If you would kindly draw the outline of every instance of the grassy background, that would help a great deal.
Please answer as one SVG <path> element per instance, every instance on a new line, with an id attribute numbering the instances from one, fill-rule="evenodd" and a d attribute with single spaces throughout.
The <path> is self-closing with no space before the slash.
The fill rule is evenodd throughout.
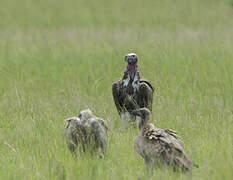
<path id="1" fill-rule="evenodd" d="M 233 7 L 231 0 L 145 0 L 112 1 L 102 0 L 69 0 L 65 1 L 61 0 L 1 0 L 0 6 L 0 179 L 138 179 L 233 179 L 233 49 Z M 138 54 L 141 75 L 150 80 L 157 90 L 154 96 L 153 113 L 153 122 L 159 127 L 177 129 L 185 143 L 187 153 L 201 168 L 193 170 L 192 177 L 164 170 L 158 170 L 152 174 L 147 174 L 142 158 L 137 155 L 133 148 L 133 139 L 139 133 L 137 129 L 124 130 L 120 119 L 116 111 L 111 94 L 111 85 L 116 78 L 121 77 L 126 64 L 123 59 L 125 54 L 132 51 Z M 109 135 L 109 145 L 105 159 L 100 159 L 86 155 L 74 160 L 65 145 L 64 130 L 65 126 L 64 119 L 77 114 L 84 108 L 89 108 L 97 115 L 107 120 L 112 130 Z"/>

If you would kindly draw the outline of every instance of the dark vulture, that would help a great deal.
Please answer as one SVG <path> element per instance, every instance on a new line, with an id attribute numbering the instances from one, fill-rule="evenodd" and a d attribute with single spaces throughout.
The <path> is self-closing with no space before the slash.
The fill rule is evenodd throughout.
<path id="1" fill-rule="evenodd" d="M 113 83 L 112 88 L 112 92 L 115 104 L 118 112 L 122 120 L 125 125 L 128 125 L 128 122 L 135 122 L 136 118 L 135 116 L 129 113 L 133 110 L 140 108 L 145 107 L 152 111 L 152 107 L 153 97 L 154 88 L 153 87 L 149 81 L 145 79 L 141 79 L 140 76 L 137 64 L 138 60 L 138 56 L 134 53 L 130 53 L 125 56 L 125 61 L 127 61 L 127 66 L 125 71 L 124 72 L 123 78 L 119 79 L 118 79 Z"/>
<path id="2" fill-rule="evenodd" d="M 133 110 L 131 113 L 142 118 L 139 124 L 140 135 L 136 137 L 134 143 L 134 147 L 137 153 L 143 157 L 145 161 L 147 167 L 153 168 L 156 167 L 161 167 L 165 165 L 171 166 L 175 172 L 180 169 L 183 171 L 191 171 L 193 166 L 197 166 L 185 155 L 183 142 L 179 139 L 177 134 L 175 131 L 168 129 L 162 129 L 154 127 L 154 125 L 147 122 L 150 120 L 151 112 L 146 108 L 142 108 L 137 110 Z"/>
<path id="3" fill-rule="evenodd" d="M 71 152 L 76 154 L 77 151 L 87 152 L 85 151 L 94 152 L 98 152 L 100 151 L 99 155 L 103 156 L 106 150 L 108 138 L 107 133 L 107 127 L 104 120 L 93 115 L 91 111 L 88 109 L 80 112 L 79 116 L 66 119 L 67 125 L 65 132 L 67 146 Z"/>

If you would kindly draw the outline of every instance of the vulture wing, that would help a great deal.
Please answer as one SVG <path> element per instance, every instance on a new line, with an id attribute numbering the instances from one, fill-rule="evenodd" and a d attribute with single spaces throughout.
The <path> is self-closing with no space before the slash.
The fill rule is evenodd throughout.
<path id="1" fill-rule="evenodd" d="M 154 88 L 150 82 L 149 80 L 142 78 L 140 79 L 140 83 L 146 83 L 152 90 L 154 93 Z"/>
<path id="2" fill-rule="evenodd" d="M 122 79 L 118 79 L 113 83 L 112 88 L 112 93 L 113 97 L 117 110 L 119 114 L 123 111 L 124 101 L 123 97 L 122 96 L 122 92 L 120 87 L 122 82 Z"/>
<path id="3" fill-rule="evenodd" d="M 86 131 L 84 127 L 79 123 L 77 122 L 73 128 L 70 128 L 68 124 L 65 131 L 66 141 L 67 145 L 71 152 L 75 152 L 77 148 L 82 147 L 83 149 L 83 151 L 85 151 L 86 137 Z"/>
<path id="4" fill-rule="evenodd" d="M 151 111 L 152 111 L 153 95 L 153 90 L 154 92 L 152 85 L 148 82 L 150 81 L 140 81 L 139 85 L 138 100 L 139 101 L 137 101 L 140 108 L 145 107 L 149 109 Z"/>
<path id="5" fill-rule="evenodd" d="M 110 130 L 109 129 L 105 121 L 106 120 L 100 119 L 102 118 L 97 118 L 97 121 L 103 126 L 106 131 Z"/>
<path id="6" fill-rule="evenodd" d="M 145 133 L 144 138 L 141 137 L 141 141 L 143 142 L 143 146 L 141 143 L 141 148 L 137 148 L 137 152 L 143 157 L 150 157 L 153 159 L 159 160 L 160 162 L 164 162 L 169 165 L 173 165 L 175 171 L 176 170 L 180 168 L 185 171 L 187 170 L 191 170 L 193 165 L 192 161 L 185 155 L 184 150 L 184 145 L 182 141 L 177 137 L 177 133 L 175 131 L 167 129 L 165 130 L 158 128 L 154 128 L 152 129 L 151 129 Z"/>
<path id="7" fill-rule="evenodd" d="M 78 145 L 79 142 L 82 147 L 83 152 L 85 152 L 85 148 L 87 141 L 87 133 L 85 127 L 83 125 L 79 123 L 76 127 L 76 128 L 72 134 L 73 136 L 73 140 L 75 143 L 76 141 Z"/>
<path id="8" fill-rule="evenodd" d="M 91 144 L 92 142 L 94 146 L 94 150 L 96 150 L 100 147 L 102 149 L 102 153 L 104 154 L 106 149 L 108 138 L 106 130 L 104 126 L 100 123 L 100 119 L 97 118 L 95 119 L 91 122 L 90 131 L 90 136 Z"/>
<path id="9" fill-rule="evenodd" d="M 145 133 L 145 137 L 151 140 L 156 140 L 160 143 L 169 148 L 173 148 L 177 150 L 177 151 L 184 152 L 184 145 L 182 141 L 177 137 L 177 133 L 174 131 L 167 129 L 166 130 L 158 128 L 155 128 L 151 129 Z"/>

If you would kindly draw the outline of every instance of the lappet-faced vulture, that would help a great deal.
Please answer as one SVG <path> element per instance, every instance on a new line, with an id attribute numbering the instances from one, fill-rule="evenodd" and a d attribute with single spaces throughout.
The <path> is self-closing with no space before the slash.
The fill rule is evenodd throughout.
<path id="1" fill-rule="evenodd" d="M 153 87 L 149 81 L 145 79 L 141 79 L 140 76 L 137 64 L 138 62 L 138 58 L 136 54 L 134 53 L 128 53 L 125 57 L 125 61 L 127 62 L 127 66 L 124 72 L 123 78 L 118 79 L 113 83 L 112 88 L 112 92 L 115 104 L 118 112 L 124 124 L 127 126 L 129 122 L 135 122 L 136 118 L 137 117 L 129 113 L 131 111 L 136 109 L 145 107 L 152 111 L 152 107 L 153 97 L 154 88 Z"/>

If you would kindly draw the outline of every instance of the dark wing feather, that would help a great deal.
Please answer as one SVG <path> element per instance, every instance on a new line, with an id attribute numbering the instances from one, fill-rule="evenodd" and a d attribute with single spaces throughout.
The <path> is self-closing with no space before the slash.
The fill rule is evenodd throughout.
<path id="1" fill-rule="evenodd" d="M 119 114 L 123 111 L 123 102 L 122 93 L 120 87 L 122 83 L 122 79 L 118 79 L 113 83 L 112 88 L 112 93 L 113 97 L 117 110 Z"/>
<path id="2" fill-rule="evenodd" d="M 149 85 L 145 82 L 142 82 L 139 84 L 138 99 L 137 101 L 140 108 L 146 107 L 147 108 L 151 111 L 152 111 L 153 95 L 153 91 Z"/>
<path id="3" fill-rule="evenodd" d="M 140 79 L 140 83 L 146 83 L 152 90 L 154 93 L 154 88 L 150 82 L 149 80 L 142 78 Z"/>

